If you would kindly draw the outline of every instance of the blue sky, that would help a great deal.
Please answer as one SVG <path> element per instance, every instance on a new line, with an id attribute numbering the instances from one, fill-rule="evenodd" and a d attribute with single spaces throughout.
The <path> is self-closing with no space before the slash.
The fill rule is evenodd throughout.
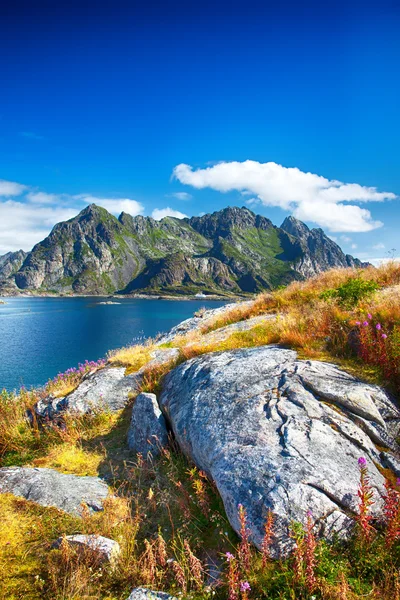
<path id="1" fill-rule="evenodd" d="M 0 96 L 0 210 L 0 252 L 33 245 L 48 233 L 54 223 L 74 215 L 88 202 L 95 201 L 118 213 L 120 209 L 159 217 L 171 211 L 189 215 L 217 210 L 227 205 L 247 205 L 279 225 L 287 214 L 294 214 L 312 226 L 322 226 L 346 251 L 364 258 L 383 257 L 395 247 L 400 256 L 400 149 L 399 6 L 397 2 L 270 3 L 266 2 L 146 2 L 15 2 L 0 7 L 0 57 L 2 90 Z"/>

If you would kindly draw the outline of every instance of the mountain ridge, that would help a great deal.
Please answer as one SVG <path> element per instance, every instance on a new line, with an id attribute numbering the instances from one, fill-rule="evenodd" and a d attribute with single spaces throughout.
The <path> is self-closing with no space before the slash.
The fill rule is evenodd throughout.
<path id="1" fill-rule="evenodd" d="M 198 217 L 185 218 L 165 217 L 159 221 L 143 216 L 133 217 L 123 211 L 117 218 L 101 207 L 91 203 L 70 220 L 56 224 L 46 238 L 34 246 L 30 253 L 10 253 L 0 258 L 0 293 L 16 294 L 27 292 L 100 295 L 142 293 L 155 295 L 164 294 L 190 295 L 197 292 L 227 295 L 244 295 L 270 289 L 294 280 L 301 280 L 333 267 L 360 267 L 366 265 L 352 256 L 344 254 L 340 247 L 320 229 L 310 229 L 303 223 L 293 217 L 287 217 L 280 227 L 275 226 L 268 218 L 254 213 L 246 207 L 230 207 Z"/>

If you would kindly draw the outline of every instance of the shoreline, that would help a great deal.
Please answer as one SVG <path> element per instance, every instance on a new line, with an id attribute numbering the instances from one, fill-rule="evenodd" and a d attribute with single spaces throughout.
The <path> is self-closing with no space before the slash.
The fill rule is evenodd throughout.
<path id="1" fill-rule="evenodd" d="M 177 296 L 171 295 L 155 295 L 145 294 L 123 295 L 74 294 L 59 294 L 43 293 L 39 294 L 25 293 L 13 294 L 2 296 L 0 296 L 0 304 L 6 304 L 8 298 L 52 298 L 56 299 L 83 298 L 105 299 L 114 300 L 132 299 L 149 300 L 168 300 L 191 301 L 219 301 L 236 302 L 251 299 L 253 295 L 245 296 L 234 296 L 212 295 L 207 295 L 203 297 L 198 297 L 191 295 L 181 295 Z"/>

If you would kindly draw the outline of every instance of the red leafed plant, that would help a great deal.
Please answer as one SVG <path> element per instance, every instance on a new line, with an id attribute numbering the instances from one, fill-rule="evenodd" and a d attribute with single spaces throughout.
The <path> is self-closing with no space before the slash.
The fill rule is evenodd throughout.
<path id="1" fill-rule="evenodd" d="M 359 457 L 358 462 L 360 473 L 360 482 L 357 495 L 359 499 L 358 508 L 359 510 L 358 521 L 360 528 L 361 537 L 364 542 L 368 542 L 372 539 L 373 528 L 371 521 L 372 517 L 370 513 L 370 507 L 374 504 L 372 488 L 371 489 L 369 478 L 366 459 L 363 457 Z"/>

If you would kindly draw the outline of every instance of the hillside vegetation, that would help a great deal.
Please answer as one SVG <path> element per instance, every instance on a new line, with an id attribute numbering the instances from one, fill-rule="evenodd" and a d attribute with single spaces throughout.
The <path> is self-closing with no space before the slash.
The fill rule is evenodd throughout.
<path id="1" fill-rule="evenodd" d="M 387 471 L 387 497 L 381 518 L 372 520 L 369 511 L 374 500 L 364 463 L 360 456 L 359 518 L 353 535 L 348 543 L 338 540 L 331 544 L 314 539 L 312 514 L 304 528 L 293 522 L 292 534 L 297 544 L 291 557 L 272 562 L 269 551 L 275 518 L 271 513 L 266 522 L 263 552 L 256 551 L 248 541 L 245 509 L 239 508 L 241 539 L 231 529 L 215 486 L 183 457 L 173 440 L 157 459 L 147 461 L 128 452 L 125 442 L 129 421 L 129 408 L 117 413 L 99 411 L 83 416 L 66 415 L 62 427 L 29 420 L 27 413 L 38 399 L 49 392 L 62 396 L 78 385 L 88 368 L 103 368 L 105 361 L 95 365 L 84 365 L 50 381 L 45 390 L 21 390 L 18 394 L 0 393 L 0 466 L 23 465 L 51 467 L 65 473 L 106 476 L 113 486 L 116 496 L 107 501 L 104 512 L 77 519 L 53 508 L 44 508 L 7 494 L 0 495 L 0 598 L 63 600 L 125 600 L 134 586 L 142 585 L 170 592 L 184 598 L 208 598 L 288 600 L 303 599 L 350 600 L 365 598 L 400 600 L 400 489 L 392 473 Z M 330 270 L 311 279 L 256 296 L 253 301 L 235 305 L 211 320 L 203 313 L 203 327 L 164 345 L 180 348 L 179 358 L 166 366 L 149 368 L 140 387 L 145 391 L 160 391 L 164 375 L 177 364 L 204 353 L 273 344 L 295 348 L 302 357 L 331 361 L 367 380 L 379 383 L 400 399 L 400 266 L 393 263 L 377 268 Z M 98 566 L 90 556 L 82 556 L 64 545 L 58 550 L 50 549 L 57 536 L 74 533 L 98 533 L 118 541 L 123 551 L 114 566 Z M 107 357 L 108 364 L 123 365 L 131 373 L 146 365 L 156 340 L 141 346 L 120 349 Z M 230 325 L 247 320 L 249 328 L 240 332 Z M 210 565 L 218 571 L 218 585 L 209 577 Z"/>

